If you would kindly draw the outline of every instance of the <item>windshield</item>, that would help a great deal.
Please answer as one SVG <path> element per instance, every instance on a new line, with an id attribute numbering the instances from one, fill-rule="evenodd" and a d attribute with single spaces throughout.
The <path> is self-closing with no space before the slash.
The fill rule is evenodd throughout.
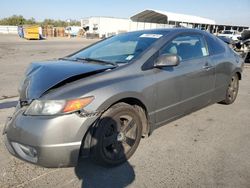
<path id="1" fill-rule="evenodd" d="M 122 34 L 109 38 L 98 43 L 72 55 L 70 58 L 91 61 L 91 60 L 96 61 L 102 62 L 101 61 L 105 62 L 118 63 L 127 63 L 131 61 L 137 57 L 150 46 L 156 41 L 160 39 L 163 35 L 167 33 L 167 31 L 161 31 L 146 31 L 134 32 Z"/>

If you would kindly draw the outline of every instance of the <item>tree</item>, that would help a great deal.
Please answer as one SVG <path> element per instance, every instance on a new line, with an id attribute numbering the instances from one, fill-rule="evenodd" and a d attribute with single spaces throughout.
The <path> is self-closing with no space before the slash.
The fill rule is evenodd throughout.
<path id="1" fill-rule="evenodd" d="M 30 25 L 38 24 L 35 19 L 35 18 L 32 17 L 32 18 L 26 20 L 25 23 L 25 24 Z"/>
<path id="2" fill-rule="evenodd" d="M 0 25 L 12 25 L 16 26 L 21 25 L 33 25 L 35 24 L 43 26 L 48 26 L 48 25 L 56 27 L 67 27 L 68 25 L 68 23 L 67 22 L 62 20 L 46 19 L 45 18 L 43 22 L 37 22 L 33 17 L 29 19 L 25 19 L 22 15 L 13 15 L 13 16 L 6 18 L 0 19 Z M 70 25 L 79 26 L 80 26 L 80 22 L 76 20 L 71 20 Z"/>
<path id="3" fill-rule="evenodd" d="M 5 18 L 1 20 L 0 21 L 0 25 L 14 25 L 18 26 L 16 25 L 21 25 L 25 24 L 25 20 L 26 21 L 24 17 L 20 15 L 19 16 L 17 15 L 13 15 L 13 16 L 6 18 Z"/>

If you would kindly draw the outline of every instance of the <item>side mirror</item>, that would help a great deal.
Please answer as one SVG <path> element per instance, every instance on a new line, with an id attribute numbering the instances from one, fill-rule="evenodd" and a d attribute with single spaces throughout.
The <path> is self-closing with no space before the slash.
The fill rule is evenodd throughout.
<path id="1" fill-rule="evenodd" d="M 177 66 L 180 62 L 180 57 L 178 55 L 174 54 L 162 54 L 161 56 L 157 58 L 154 64 L 154 67 L 158 68 L 172 66 Z"/>

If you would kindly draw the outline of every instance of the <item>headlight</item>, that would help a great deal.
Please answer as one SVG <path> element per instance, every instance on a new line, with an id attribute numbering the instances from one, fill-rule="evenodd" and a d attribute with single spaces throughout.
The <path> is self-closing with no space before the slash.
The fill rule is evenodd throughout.
<path id="1" fill-rule="evenodd" d="M 55 115 L 60 114 L 69 113 L 81 110 L 93 101 L 94 97 L 90 96 L 92 97 L 80 98 L 82 99 L 63 100 L 34 100 L 30 105 L 25 112 L 25 115 Z"/>

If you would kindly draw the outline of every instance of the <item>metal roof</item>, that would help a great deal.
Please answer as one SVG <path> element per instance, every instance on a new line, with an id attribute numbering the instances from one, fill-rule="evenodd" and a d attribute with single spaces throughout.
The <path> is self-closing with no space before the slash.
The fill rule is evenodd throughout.
<path id="1" fill-rule="evenodd" d="M 179 14 L 165 11 L 161 11 L 149 9 L 138 13 L 131 17 L 131 21 L 142 22 L 157 23 L 166 24 L 170 21 L 181 22 L 189 23 L 204 24 L 214 25 L 216 24 L 214 20 L 209 19 L 201 17 L 183 14 Z"/>

